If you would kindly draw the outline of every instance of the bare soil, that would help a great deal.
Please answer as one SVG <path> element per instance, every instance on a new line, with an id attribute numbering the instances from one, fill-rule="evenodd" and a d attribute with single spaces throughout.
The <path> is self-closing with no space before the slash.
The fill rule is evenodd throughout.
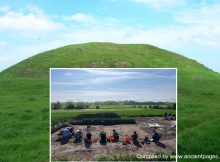
<path id="1" fill-rule="evenodd" d="M 92 144 L 90 149 L 85 148 L 84 142 L 77 143 L 73 143 L 74 137 L 71 138 L 67 144 L 63 145 L 59 142 L 57 142 L 59 130 L 51 135 L 51 152 L 52 160 L 56 160 L 67 159 L 71 161 L 94 161 L 103 156 L 109 156 L 132 155 L 136 156 L 137 154 L 146 155 L 153 155 L 159 153 L 171 154 L 176 152 L 176 127 L 173 126 L 173 120 L 172 122 L 159 117 L 135 117 L 137 124 L 127 124 L 107 126 L 99 125 L 92 125 Z M 160 141 L 162 145 L 159 146 L 152 142 L 144 145 L 136 146 L 134 144 L 122 145 L 122 141 L 124 140 L 126 136 L 129 136 L 133 134 L 133 130 L 137 132 L 139 136 L 139 142 L 141 143 L 145 136 L 147 136 L 151 139 L 153 134 L 152 129 L 158 130 L 156 131 L 162 136 Z M 106 145 L 101 145 L 99 142 L 99 134 L 103 129 L 107 134 L 107 136 L 112 135 L 112 131 L 113 129 L 117 130 L 120 134 L 120 138 L 119 142 L 115 143 L 108 142 Z M 86 132 L 86 125 L 74 125 L 74 129 L 82 129 L 84 136 Z"/>

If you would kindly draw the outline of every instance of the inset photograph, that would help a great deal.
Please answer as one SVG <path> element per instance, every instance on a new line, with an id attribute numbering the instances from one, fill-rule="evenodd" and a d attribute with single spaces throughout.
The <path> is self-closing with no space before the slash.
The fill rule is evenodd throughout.
<path id="1" fill-rule="evenodd" d="M 176 151 L 177 127 L 176 129 L 177 113 L 177 69 L 173 68 L 168 69 L 150 68 L 104 68 L 100 69 L 94 68 L 51 68 L 50 71 L 50 119 L 51 123 L 50 130 L 50 147 L 51 161 L 146 161 L 150 160 L 159 161 L 163 160 L 170 161 L 175 161 Z"/>

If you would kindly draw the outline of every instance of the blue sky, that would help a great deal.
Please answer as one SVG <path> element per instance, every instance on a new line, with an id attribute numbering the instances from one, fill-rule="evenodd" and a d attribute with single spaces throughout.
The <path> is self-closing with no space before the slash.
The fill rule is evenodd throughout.
<path id="1" fill-rule="evenodd" d="M 131 100 L 140 101 L 169 101 L 176 102 L 176 69 L 51 69 L 51 102 L 60 101 L 85 101 L 89 102 L 114 100 L 117 101 Z"/>
<path id="2" fill-rule="evenodd" d="M 220 0 L 118 0 L 84 0 L 80 1 L 74 0 L 66 0 L 62 1 L 56 0 L 49 0 L 45 1 L 41 0 L 8 0 L 6 1 L 0 1 L 0 71 L 22 60 L 40 52 L 63 46 L 69 44 L 75 44 L 89 42 L 95 42 L 139 43 L 151 44 L 165 49 L 173 51 L 196 60 L 201 63 L 214 70 L 220 72 L 220 67 L 219 63 L 220 57 L 219 53 L 220 47 Z"/>

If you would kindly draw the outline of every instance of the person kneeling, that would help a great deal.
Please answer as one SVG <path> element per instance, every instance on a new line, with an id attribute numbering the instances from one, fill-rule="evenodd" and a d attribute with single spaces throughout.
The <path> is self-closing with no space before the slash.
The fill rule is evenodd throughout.
<path id="1" fill-rule="evenodd" d="M 71 135 L 69 129 L 65 129 L 63 132 L 62 139 L 62 144 L 63 144 L 67 143 Z"/>
<path id="2" fill-rule="evenodd" d="M 101 130 L 100 137 L 100 143 L 102 144 L 106 144 L 107 143 L 106 136 L 106 132 L 102 131 Z"/>
<path id="3" fill-rule="evenodd" d="M 146 135 L 144 139 L 141 143 L 142 145 L 146 144 L 150 144 L 150 141 L 148 137 Z"/>
<path id="4" fill-rule="evenodd" d="M 153 134 L 154 133 L 152 137 L 154 143 L 155 141 L 156 145 L 159 141 L 160 139 L 160 136 L 156 130 L 153 130 Z"/>
<path id="5" fill-rule="evenodd" d="M 77 142 L 78 142 L 82 141 L 83 135 L 82 131 L 80 130 L 82 129 L 80 129 L 76 131 L 74 135 L 76 143 Z"/>
<path id="6" fill-rule="evenodd" d="M 119 140 L 119 133 L 115 130 L 113 130 L 114 142 L 118 142 Z"/>
<path id="7" fill-rule="evenodd" d="M 138 133 L 137 135 L 136 131 L 134 131 L 132 137 L 131 135 L 133 143 L 133 144 L 138 143 Z"/>
<path id="8" fill-rule="evenodd" d="M 92 141 L 93 140 L 87 138 L 87 137 L 85 138 L 84 139 L 84 143 L 86 148 L 89 149 L 91 147 Z"/>

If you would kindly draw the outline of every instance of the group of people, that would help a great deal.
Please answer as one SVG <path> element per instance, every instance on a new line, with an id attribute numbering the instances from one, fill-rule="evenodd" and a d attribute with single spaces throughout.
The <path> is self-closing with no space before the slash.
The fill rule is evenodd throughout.
<path id="1" fill-rule="evenodd" d="M 108 142 L 118 142 L 119 140 L 119 133 L 115 130 L 113 130 L 113 132 L 111 136 L 107 136 L 106 133 L 107 132 L 101 131 L 101 132 L 99 136 L 100 136 L 100 143 L 102 144 L 106 144 Z"/>
<path id="2" fill-rule="evenodd" d="M 58 134 L 59 137 L 62 137 L 61 143 L 63 144 L 67 143 L 70 138 L 73 137 L 75 138 L 75 142 L 81 142 L 83 139 L 83 133 L 81 129 L 74 131 L 74 127 L 70 127 L 65 129 Z M 112 133 L 112 135 L 108 136 L 107 135 L 105 131 L 101 131 L 99 135 L 99 140 L 100 144 L 104 145 L 105 144 L 108 142 L 118 142 L 120 137 L 119 133 L 114 129 Z M 133 144 L 135 144 L 139 143 L 138 140 L 139 137 L 136 131 L 135 130 L 131 136 L 126 136 L 125 140 L 121 143 L 124 144 L 130 144 L 132 140 Z M 88 147 L 92 144 L 92 128 L 91 126 L 87 126 L 86 132 L 86 136 L 84 139 L 85 146 Z M 155 130 L 153 130 L 153 132 L 152 141 L 156 143 L 157 145 L 158 141 L 159 143 L 160 137 L 159 133 Z M 147 136 L 146 135 L 141 143 L 142 144 L 148 144 L 151 142 Z"/>
<path id="3" fill-rule="evenodd" d="M 60 140 L 60 136 L 62 136 L 62 139 L 61 137 L 62 141 L 61 140 L 62 144 L 63 144 L 67 143 L 69 139 L 74 133 L 74 129 L 72 126 L 71 128 L 67 128 L 63 130 L 62 129 L 58 135 Z"/>
<path id="4" fill-rule="evenodd" d="M 132 140 L 133 144 L 139 144 L 139 140 L 138 139 L 139 137 L 136 131 L 134 131 L 132 135 L 130 136 L 132 137 L 127 136 L 125 139 L 125 141 L 123 141 L 123 144 L 128 144 L 132 143 L 129 141 Z M 158 132 L 155 130 L 153 130 L 153 132 L 152 141 L 156 143 L 157 145 L 160 139 L 160 136 Z M 147 137 L 149 136 L 145 136 L 141 143 L 142 145 L 146 144 L 150 144 L 151 140 Z"/>
<path id="5" fill-rule="evenodd" d="M 63 131 L 62 129 L 58 135 L 60 141 L 61 139 L 61 144 L 63 144 L 67 143 L 69 139 L 73 136 L 75 137 L 75 141 L 82 141 L 83 135 L 82 131 L 83 130 L 79 129 L 75 131 L 74 132 L 74 127 L 69 127 L 71 128 L 65 128 Z"/>
<path id="6" fill-rule="evenodd" d="M 171 111 L 169 114 L 166 112 L 165 111 L 164 118 L 166 120 L 175 120 L 176 118 L 176 116 L 172 114 L 171 115 Z"/>

